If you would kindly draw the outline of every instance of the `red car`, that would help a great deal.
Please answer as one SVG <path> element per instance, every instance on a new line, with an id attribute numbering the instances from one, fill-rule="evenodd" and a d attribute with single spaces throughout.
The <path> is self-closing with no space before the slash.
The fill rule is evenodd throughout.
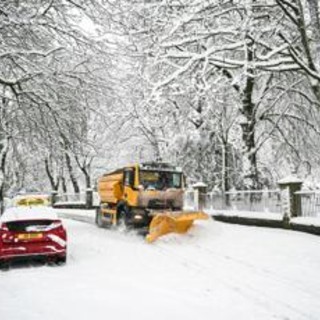
<path id="1" fill-rule="evenodd" d="M 0 264 L 4 265 L 13 260 L 20 259 L 40 257 L 58 263 L 65 263 L 67 254 L 67 236 L 66 231 L 52 207 L 16 207 L 7 209 L 0 218 Z"/>

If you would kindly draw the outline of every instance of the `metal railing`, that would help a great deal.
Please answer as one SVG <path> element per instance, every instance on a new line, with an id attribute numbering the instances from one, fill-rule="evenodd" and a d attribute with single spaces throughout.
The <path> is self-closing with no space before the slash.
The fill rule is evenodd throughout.
<path id="1" fill-rule="evenodd" d="M 245 190 L 229 191 L 224 193 L 218 192 L 211 192 L 199 195 L 198 190 L 186 190 L 184 194 L 184 209 L 189 210 L 197 210 L 202 203 L 204 205 L 203 209 L 214 211 L 218 210 L 231 211 L 246 211 L 283 214 L 283 204 L 281 200 L 281 194 L 280 190 Z M 295 196 L 301 200 L 297 203 L 301 203 L 301 214 L 305 217 L 320 217 L 320 191 L 314 191 L 300 191 L 295 193 Z M 86 192 L 75 194 L 64 194 L 56 195 L 56 204 L 77 204 L 86 205 Z M 97 192 L 93 192 L 93 206 L 98 206 L 100 201 Z"/>
<path id="2" fill-rule="evenodd" d="M 195 210 L 198 206 L 198 201 L 197 196 L 198 198 L 198 193 L 196 190 L 190 189 L 192 190 L 185 190 L 184 195 L 183 205 L 185 210 Z"/>
<path id="3" fill-rule="evenodd" d="M 85 204 L 86 202 L 86 193 L 75 193 L 71 194 L 60 194 L 56 195 L 55 202 L 55 204 Z"/>
<path id="4" fill-rule="evenodd" d="M 302 216 L 307 217 L 320 217 L 320 191 L 318 190 L 315 190 L 311 191 L 299 191 L 295 193 L 296 197 L 300 198 Z"/>
<path id="5" fill-rule="evenodd" d="M 229 191 L 222 194 L 207 193 L 207 198 L 206 207 L 209 209 L 219 209 L 230 210 L 245 211 L 262 212 L 277 213 L 281 213 L 281 198 L 279 190 L 248 190 L 242 191 Z"/>
<path id="6" fill-rule="evenodd" d="M 280 214 L 282 210 L 281 207 L 281 195 L 280 190 L 249 190 L 229 191 L 224 193 L 218 192 L 211 192 L 204 194 L 200 194 L 199 197 L 196 190 L 188 190 L 185 192 L 184 205 L 186 209 L 198 209 L 198 202 L 203 203 L 205 210 L 231 210 L 244 211 L 261 212 L 276 213 Z"/>

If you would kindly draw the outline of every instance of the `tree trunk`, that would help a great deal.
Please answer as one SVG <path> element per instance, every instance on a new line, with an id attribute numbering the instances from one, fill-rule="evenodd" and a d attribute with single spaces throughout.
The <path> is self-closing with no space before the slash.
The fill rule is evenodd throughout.
<path id="1" fill-rule="evenodd" d="M 61 176 L 61 181 L 62 189 L 63 193 L 67 193 L 67 189 L 66 180 L 64 176 Z"/>
<path id="2" fill-rule="evenodd" d="M 75 193 L 80 193 L 80 189 L 76 178 L 74 174 L 72 165 L 71 160 L 71 159 L 68 153 L 66 151 L 65 156 L 66 162 L 70 178 L 73 188 Z"/>
<path id="3" fill-rule="evenodd" d="M 49 159 L 46 158 L 45 161 L 45 170 L 49 180 L 51 187 L 52 191 L 58 191 L 59 181 L 59 177 L 55 182 L 55 179 L 52 172 L 51 167 L 50 169 Z"/>
<path id="4" fill-rule="evenodd" d="M 222 181 L 221 186 L 222 184 L 222 189 L 223 193 L 227 192 L 230 188 L 229 173 L 229 163 L 228 144 L 227 142 L 223 140 L 222 143 L 222 173 L 221 171 L 222 177 Z M 228 207 L 230 203 L 229 195 L 227 193 L 225 196 L 225 203 Z"/>
<path id="5" fill-rule="evenodd" d="M 86 188 L 91 188 L 91 178 L 89 174 L 87 173 L 85 176 L 86 184 Z"/>
<path id="6" fill-rule="evenodd" d="M 314 51 L 309 54 L 313 54 L 313 58 L 314 60 L 312 64 L 309 63 L 310 67 L 318 73 L 319 73 L 320 61 L 320 26 L 319 9 L 319 5 L 318 0 L 307 0 L 309 7 L 309 12 L 311 20 L 312 35 L 312 39 L 314 44 Z M 312 87 L 315 95 L 320 102 L 320 85 L 319 80 L 312 81 Z M 301 23 L 303 23 L 301 33 L 303 33 L 303 37 L 307 37 L 305 21 L 300 19 Z M 311 42 L 309 38 L 305 46 L 309 46 Z M 302 5 L 301 8 L 302 10 Z"/>
<path id="7" fill-rule="evenodd" d="M 318 69 L 320 60 L 318 55 L 320 48 L 320 32 L 318 29 L 320 25 L 319 16 L 319 6 L 317 2 L 319 0 L 307 0 L 309 5 L 309 11 L 311 19 L 312 31 L 312 40 L 314 41 L 316 50 L 313 53 L 312 46 L 312 42 L 308 33 L 308 27 L 304 17 L 304 13 L 303 6 L 300 0 L 298 2 L 299 12 L 297 15 L 297 24 L 299 32 L 301 36 L 301 41 L 308 67 L 316 73 L 319 73 Z M 312 80 L 310 81 L 311 87 L 318 101 L 320 101 L 320 81 L 312 76 Z"/>
<path id="8" fill-rule="evenodd" d="M 0 141 L 0 215 L 1 215 L 4 209 L 4 195 L 5 177 L 5 169 L 6 159 L 8 151 L 8 139 L 6 138 L 2 138 L 3 135 L 0 135 L 1 140 Z"/>
<path id="9" fill-rule="evenodd" d="M 249 67 L 246 71 L 246 80 L 245 85 L 243 89 L 242 95 L 242 107 L 241 112 L 245 119 L 241 124 L 242 130 L 242 137 L 245 147 L 245 159 L 247 162 L 245 170 L 245 177 L 246 186 L 251 189 L 259 189 L 259 177 L 257 165 L 257 159 L 255 147 L 255 105 L 253 101 L 253 93 L 255 80 L 254 75 L 254 70 Z M 247 36 L 247 58 L 248 66 L 254 60 L 253 51 L 253 44 L 251 40 Z"/>
<path id="10" fill-rule="evenodd" d="M 257 189 L 259 185 L 259 178 L 257 164 L 257 160 L 255 146 L 255 133 L 254 104 L 252 101 L 252 92 L 254 84 L 254 79 L 249 76 L 246 82 L 246 86 L 243 93 L 242 106 L 242 112 L 244 117 L 246 121 L 241 124 L 242 130 L 242 137 L 245 147 L 245 159 L 247 162 L 246 167 L 245 178 L 250 189 Z"/>
<path id="11" fill-rule="evenodd" d="M 309 10 L 311 21 L 312 31 L 313 35 L 313 39 L 315 43 L 316 49 L 315 51 L 317 63 L 317 64 L 319 68 L 320 58 L 320 27 L 319 8 L 319 0 L 307 0 L 307 1 L 309 5 Z"/>
<path id="12" fill-rule="evenodd" d="M 80 168 L 84 175 L 86 184 L 86 188 L 89 189 L 92 187 L 91 184 L 91 179 L 88 168 L 84 167 L 80 167 Z"/>

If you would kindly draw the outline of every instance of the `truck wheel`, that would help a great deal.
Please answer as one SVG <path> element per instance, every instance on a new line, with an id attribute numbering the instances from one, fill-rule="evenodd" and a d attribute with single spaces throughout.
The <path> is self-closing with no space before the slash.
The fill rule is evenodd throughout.
<path id="1" fill-rule="evenodd" d="M 117 219 L 118 223 L 118 225 L 119 229 L 124 231 L 127 230 L 128 230 L 129 226 L 128 220 L 128 216 L 127 211 L 125 207 L 121 207 L 120 209 L 119 207 L 118 216 L 119 218 Z"/>
<path id="2" fill-rule="evenodd" d="M 99 207 L 96 211 L 96 216 L 95 220 L 96 224 L 99 228 L 105 228 L 106 226 L 102 219 L 102 215 Z"/>

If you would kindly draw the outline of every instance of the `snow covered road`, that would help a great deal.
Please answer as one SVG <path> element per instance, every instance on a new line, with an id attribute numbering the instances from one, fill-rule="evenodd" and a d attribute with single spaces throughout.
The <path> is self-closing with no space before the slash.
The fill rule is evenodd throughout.
<path id="1" fill-rule="evenodd" d="M 0 319 L 16 320 L 97 319 L 152 319 L 185 320 L 203 319 L 320 319 L 320 237 L 290 231 L 231 225 L 210 221 L 198 222 L 188 235 L 171 235 L 162 238 L 152 245 L 148 245 L 137 235 L 99 229 L 93 225 L 77 221 L 65 220 L 69 235 L 69 253 L 67 266 L 53 267 L 48 266 L 11 268 L 8 272 L 0 272 Z"/>

